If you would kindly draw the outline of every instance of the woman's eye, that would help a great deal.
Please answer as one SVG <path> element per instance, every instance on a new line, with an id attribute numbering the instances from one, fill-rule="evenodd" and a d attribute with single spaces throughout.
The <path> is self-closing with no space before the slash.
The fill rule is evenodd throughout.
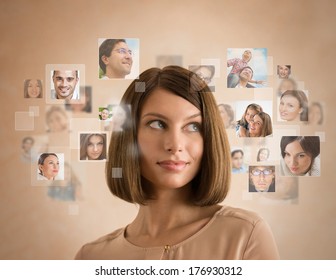
<path id="1" fill-rule="evenodd" d="M 305 156 L 305 154 L 301 154 L 300 153 L 299 158 L 304 158 Z"/>
<path id="2" fill-rule="evenodd" d="M 151 121 L 147 124 L 152 128 L 157 129 L 161 129 L 165 128 L 165 126 L 163 122 L 158 120 L 154 120 L 156 121 Z"/>
<path id="3" fill-rule="evenodd" d="M 193 123 L 189 124 L 185 127 L 187 131 L 194 132 L 198 132 L 200 131 L 200 127 L 201 125 L 197 123 Z"/>

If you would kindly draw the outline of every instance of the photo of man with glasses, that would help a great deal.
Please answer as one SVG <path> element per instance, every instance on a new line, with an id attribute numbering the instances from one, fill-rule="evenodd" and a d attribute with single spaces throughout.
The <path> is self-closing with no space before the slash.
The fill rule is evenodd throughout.
<path id="1" fill-rule="evenodd" d="M 114 79 L 125 79 L 126 75 L 130 75 L 133 63 L 132 51 L 127 44 L 125 39 L 105 39 L 99 47 L 99 63 L 100 69 L 99 78 L 103 80 Z"/>

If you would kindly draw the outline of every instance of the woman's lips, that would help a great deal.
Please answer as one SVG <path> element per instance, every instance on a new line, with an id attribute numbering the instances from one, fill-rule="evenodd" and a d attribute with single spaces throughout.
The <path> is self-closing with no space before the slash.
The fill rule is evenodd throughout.
<path id="1" fill-rule="evenodd" d="M 159 166 L 169 171 L 181 171 L 190 163 L 188 163 L 184 161 L 174 161 L 169 160 L 165 161 L 161 161 L 157 163 Z"/>
<path id="2" fill-rule="evenodd" d="M 293 172 L 297 172 L 298 170 L 298 168 L 296 167 L 292 167 L 289 169 Z"/>

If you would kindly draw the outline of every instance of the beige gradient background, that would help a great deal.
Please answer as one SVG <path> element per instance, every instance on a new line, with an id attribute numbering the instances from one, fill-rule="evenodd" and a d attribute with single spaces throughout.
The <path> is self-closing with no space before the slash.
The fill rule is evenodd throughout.
<path id="1" fill-rule="evenodd" d="M 246 175 L 233 177 L 230 194 L 224 203 L 257 211 L 268 221 L 274 233 L 282 259 L 336 259 L 336 241 L 335 130 L 332 124 L 336 104 L 334 70 L 336 42 L 335 35 L 336 20 L 334 14 L 336 7 L 335 1 L 321 0 L 272 1 L 266 0 L 227 0 L 101 1 L 38 1 L 2 0 L 0 4 L 0 80 L 1 117 L 0 134 L 1 140 L 0 171 L 0 259 L 72 259 L 80 246 L 130 222 L 137 210 L 136 206 L 123 202 L 110 194 L 105 183 L 103 163 L 79 163 L 75 140 L 70 142 L 66 156 L 71 158 L 73 168 L 82 183 L 80 200 L 73 202 L 54 201 L 49 198 L 45 186 L 32 186 L 30 166 L 20 161 L 21 141 L 25 135 L 45 135 L 45 100 L 24 100 L 23 95 L 23 80 L 30 78 L 39 78 L 45 81 L 45 64 L 85 64 L 85 74 L 86 84 L 92 86 L 93 98 L 93 111 L 88 120 L 77 118 L 72 131 L 87 131 L 93 128 L 98 117 L 98 107 L 118 101 L 130 81 L 98 81 L 98 38 L 114 38 L 123 37 L 140 39 L 140 71 L 156 65 L 156 55 L 183 55 L 183 66 L 201 64 L 201 59 L 214 58 L 220 60 L 221 72 L 216 81 L 216 98 L 223 103 L 252 97 L 249 91 L 239 93 L 226 89 L 226 48 L 267 48 L 269 59 L 269 86 L 275 88 L 276 64 L 292 64 L 294 77 L 304 83 L 304 88 L 309 91 L 310 100 L 320 100 L 326 104 L 325 125 L 321 127 L 302 126 L 299 132 L 303 135 L 313 135 L 317 132 L 325 132 L 325 142 L 321 142 L 322 176 L 318 178 L 299 178 L 299 199 L 298 204 L 264 203 L 264 199 L 244 193 L 247 187 Z M 34 118 L 35 131 L 15 131 L 15 112 L 28 112 L 30 106 L 39 106 L 40 116 Z M 233 140 L 232 146 L 242 144 Z M 273 119 L 277 110 L 274 106 Z"/>

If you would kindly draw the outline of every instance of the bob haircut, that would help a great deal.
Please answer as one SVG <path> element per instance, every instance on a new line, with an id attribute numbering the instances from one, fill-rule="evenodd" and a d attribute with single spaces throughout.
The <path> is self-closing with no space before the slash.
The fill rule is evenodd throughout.
<path id="1" fill-rule="evenodd" d="M 24 98 L 30 98 L 30 96 L 28 94 L 28 87 L 31 80 L 34 80 L 32 79 L 28 79 L 24 81 Z M 43 92 L 42 81 L 38 79 L 36 79 L 37 82 L 40 89 L 40 94 L 35 98 L 42 98 L 43 96 Z"/>
<path id="2" fill-rule="evenodd" d="M 308 100 L 306 95 L 303 91 L 299 90 L 287 90 L 281 95 L 280 100 L 285 96 L 291 96 L 297 99 L 302 110 L 302 111 L 300 114 L 300 121 L 308 121 Z"/>
<path id="3" fill-rule="evenodd" d="M 129 105 L 131 109 L 131 117 L 127 120 L 131 123 L 122 131 L 112 133 L 108 154 L 108 160 L 106 164 L 106 175 L 107 183 L 112 193 L 125 201 L 145 205 L 148 200 L 154 199 L 141 178 L 139 151 L 137 140 L 138 129 L 138 125 L 142 108 L 149 95 L 157 89 L 164 89 L 169 91 L 176 95 L 181 97 L 188 101 L 200 110 L 202 118 L 202 127 L 201 131 L 204 143 L 204 150 L 200 169 L 198 173 L 192 181 L 192 192 L 190 200 L 195 205 L 204 206 L 213 205 L 223 201 L 227 194 L 229 187 L 231 176 L 231 159 L 228 139 L 214 98 L 206 83 L 191 71 L 178 66 L 167 66 L 162 69 L 158 68 L 152 68 L 141 73 L 138 80 L 133 81 L 126 91 L 121 100 L 121 104 Z M 122 178 L 115 178 L 113 170 L 120 167 L 122 171 Z M 136 87 L 138 82 L 145 83 L 145 91 L 137 92 Z"/>
<path id="4" fill-rule="evenodd" d="M 283 136 L 281 139 L 280 145 L 281 153 L 282 157 L 285 158 L 286 152 L 285 152 L 287 145 L 295 141 L 298 141 L 300 145 L 305 152 L 312 157 L 312 162 L 320 153 L 320 141 L 319 136 Z"/>
<path id="5" fill-rule="evenodd" d="M 272 123 L 271 118 L 267 113 L 263 112 L 260 112 L 255 115 L 259 116 L 262 120 L 263 121 L 261 135 L 258 137 L 265 137 L 272 134 L 273 132 L 272 127 Z"/>
<path id="6" fill-rule="evenodd" d="M 80 160 L 86 160 L 87 158 L 87 148 L 89 144 L 89 141 L 92 136 L 97 136 L 102 138 L 103 142 L 103 149 L 101 155 L 95 160 L 101 160 L 106 159 L 106 134 L 102 133 L 103 134 L 98 133 L 92 134 L 87 134 L 83 133 L 85 134 L 80 134 Z"/>
<path id="7" fill-rule="evenodd" d="M 116 44 L 121 42 L 126 43 L 126 40 L 124 39 L 107 39 L 100 45 L 99 50 L 99 65 L 104 74 L 106 73 L 106 66 L 102 59 L 102 56 L 110 57 L 111 55 L 111 53 Z"/>
<path id="8" fill-rule="evenodd" d="M 52 156 L 51 155 L 56 157 L 57 158 L 59 157 L 54 153 L 42 153 L 39 158 L 38 161 L 38 166 L 43 165 L 45 160 L 48 156 Z M 42 169 L 38 168 L 40 175 L 43 175 L 41 170 Z"/>
<path id="9" fill-rule="evenodd" d="M 242 118 L 238 121 L 237 120 L 237 125 L 244 126 L 245 128 L 248 124 L 248 123 L 245 118 L 246 114 L 249 109 L 254 110 L 258 113 L 263 112 L 263 110 L 261 106 L 257 104 L 253 103 L 247 106 L 245 111 L 243 115 L 242 114 Z"/>

